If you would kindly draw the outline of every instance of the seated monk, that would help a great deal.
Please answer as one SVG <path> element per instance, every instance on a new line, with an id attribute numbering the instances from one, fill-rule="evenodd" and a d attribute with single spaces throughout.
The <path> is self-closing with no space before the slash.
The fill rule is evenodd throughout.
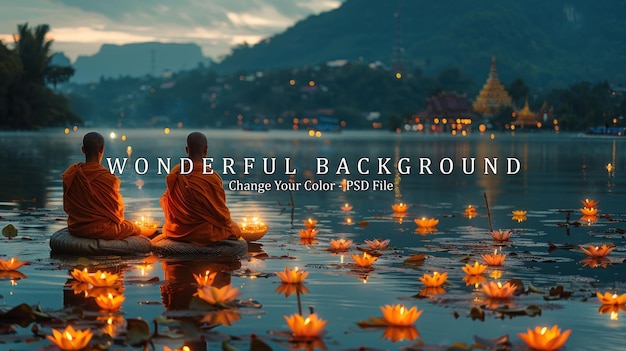
<path id="1" fill-rule="evenodd" d="M 91 132 L 84 135 L 82 151 L 85 155 L 85 161 L 71 165 L 62 175 L 63 185 L 63 208 L 68 216 L 67 223 L 69 233 L 79 237 L 110 240 L 115 239 L 121 239 L 135 235 L 144 235 L 148 236 L 154 234 L 155 229 L 144 229 L 129 221 L 124 219 L 124 207 L 120 191 L 120 180 L 101 164 L 104 152 L 104 137 L 98 133 Z"/>
<path id="2" fill-rule="evenodd" d="M 208 149 L 206 136 L 198 132 L 190 133 L 187 139 L 186 152 L 193 163 L 193 170 L 188 174 L 181 174 L 180 165 L 175 166 L 166 178 L 167 187 L 160 201 L 164 213 L 165 221 L 162 232 L 169 239 L 207 246 L 220 240 L 236 238 L 241 234 L 238 225 L 231 220 L 230 212 L 226 204 L 225 192 L 222 184 L 222 180 L 218 174 L 207 169 L 203 172 L 204 165 L 202 160 L 207 154 Z"/>

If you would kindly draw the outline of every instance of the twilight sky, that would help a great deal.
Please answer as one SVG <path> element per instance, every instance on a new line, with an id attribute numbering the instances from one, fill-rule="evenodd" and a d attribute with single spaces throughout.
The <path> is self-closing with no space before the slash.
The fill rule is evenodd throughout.
<path id="1" fill-rule="evenodd" d="M 230 47 L 245 41 L 252 44 L 264 38 L 283 31 L 299 20 L 311 15 L 337 8 L 343 0 L 103 0 L 30 0 L 24 1 L 0 0 L 0 39 L 10 47 L 13 42 L 12 34 L 16 32 L 18 24 L 28 23 L 32 27 L 41 24 L 50 24 L 53 51 L 62 51 L 73 61 L 80 55 L 91 55 L 97 52 L 103 43 L 120 44 L 151 41 L 188 43 L 193 42 L 201 46 L 204 54 L 216 60 L 230 51 Z"/>

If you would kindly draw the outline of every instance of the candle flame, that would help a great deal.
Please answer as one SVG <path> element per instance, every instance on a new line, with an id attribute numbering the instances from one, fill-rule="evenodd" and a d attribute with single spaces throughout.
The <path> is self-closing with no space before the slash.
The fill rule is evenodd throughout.
<path id="1" fill-rule="evenodd" d="M 541 335 L 544 335 L 546 333 L 547 329 L 547 327 L 543 327 L 540 332 Z"/>
<path id="2" fill-rule="evenodd" d="M 74 340 L 73 339 L 72 335 L 67 331 L 64 334 L 65 338 L 70 341 Z"/>

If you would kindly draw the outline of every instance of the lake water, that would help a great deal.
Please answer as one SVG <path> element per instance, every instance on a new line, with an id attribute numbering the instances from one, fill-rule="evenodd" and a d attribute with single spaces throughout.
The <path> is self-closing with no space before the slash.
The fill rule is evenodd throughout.
<path id="1" fill-rule="evenodd" d="M 107 327 L 98 317 L 108 318 L 83 293 L 75 294 L 69 284 L 69 270 L 84 265 L 123 272 L 125 301 L 112 326 L 118 329 L 116 340 L 124 340 L 124 320 L 140 318 L 151 323 L 157 317 L 175 318 L 179 323 L 159 323 L 160 334 L 169 335 L 180 329 L 181 320 L 199 319 L 198 312 L 187 308 L 194 290 L 190 271 L 225 270 L 217 279 L 239 288 L 242 303 L 232 324 L 202 329 L 205 341 L 193 343 L 192 349 L 215 349 L 224 339 L 238 349 L 248 349 L 252 333 L 275 349 L 396 349 L 408 346 L 418 351 L 420 344 L 447 347 L 459 341 L 471 345 L 475 336 L 493 339 L 507 334 L 516 349 L 524 349 L 517 334 L 536 326 L 553 325 L 572 330 L 566 350 L 625 350 L 623 333 L 626 316 L 601 313 L 596 291 L 624 293 L 624 272 L 626 215 L 623 206 L 626 193 L 623 139 L 572 134 L 474 134 L 466 137 L 378 132 L 347 132 L 310 137 L 304 132 L 281 131 L 259 132 L 205 130 L 215 171 L 223 172 L 223 159 L 233 159 L 235 174 L 222 174 L 232 217 L 239 222 L 246 216 L 259 216 L 271 229 L 241 262 L 227 263 L 182 259 L 50 257 L 48 242 L 51 234 L 65 226 L 60 175 L 69 164 L 84 160 L 80 148 L 84 130 L 65 135 L 62 130 L 31 133 L 3 133 L 0 141 L 1 225 L 14 224 L 20 232 L 12 241 L 1 237 L 3 260 L 15 256 L 30 263 L 19 269 L 23 277 L 3 275 L 0 285 L 0 305 L 2 312 L 26 302 L 52 314 L 78 305 L 86 311 L 76 324 L 97 331 Z M 173 130 L 167 135 L 161 130 L 115 130 L 116 139 L 107 139 L 105 157 L 126 158 L 128 145 L 132 147 L 131 163 L 143 156 L 151 165 L 143 176 L 129 168 L 120 176 L 127 217 L 132 220 L 149 219 L 163 222 L 158 201 L 165 187 L 164 175 L 157 175 L 157 157 L 183 158 L 187 130 Z M 520 279 L 527 291 L 531 284 L 537 292 L 524 293 L 507 301 L 491 302 L 473 284 L 465 285 L 462 267 L 499 248 L 508 255 L 504 264 L 482 274 L 488 280 Z M 416 331 L 402 333 L 382 328 L 360 328 L 356 322 L 382 316 L 380 306 L 399 303 L 425 311 L 415 324 Z M 328 322 L 321 342 L 300 344 L 288 341 L 285 317 L 300 310 L 306 315 L 311 308 Z M 14 327 L 0 338 L 0 349 L 20 350 L 47 349 L 49 341 L 32 336 L 31 325 Z M 351 256 L 366 246 L 363 240 L 391 239 L 388 247 L 369 270 L 356 267 Z M 308 270 L 305 293 L 286 296 L 275 273 L 287 267 Z M 229 191 L 230 183 L 291 182 L 302 183 L 300 191 Z M 578 245 L 615 244 L 606 267 L 589 265 Z M 442 292 L 428 295 L 418 277 L 436 271 L 449 273 Z M 581 221 L 581 199 L 598 199 L 600 212 L 596 222 Z M 160 337 L 153 340 L 158 350 L 179 348 L 193 336 Z M 313 243 L 301 242 L 299 234 L 308 218 L 317 219 L 319 233 Z M 498 244 L 490 237 L 485 195 L 488 201 L 492 228 L 513 231 L 510 241 Z M 500 309 L 504 305 L 519 312 L 534 304 L 541 309 L 541 315 L 510 317 Z M 342 254 L 329 252 L 330 239 L 353 239 L 351 250 Z M 413 219 L 425 217 L 440 219 L 435 230 L 419 232 Z M 306 179 L 335 185 L 331 191 L 304 191 Z M 345 180 L 370 185 L 369 191 L 344 190 L 338 186 Z M 572 293 L 568 298 L 546 299 L 550 289 L 559 286 Z M 276 158 L 276 173 L 267 176 L 263 171 L 263 157 Z M 410 255 L 424 253 L 426 259 L 416 266 L 403 263 Z M 404 215 L 395 215 L 390 206 L 401 201 L 410 207 Z M 476 158 L 475 172 L 464 172 L 462 158 Z M 480 307 L 485 314 L 484 320 L 470 318 L 471 307 Z M 527 210 L 525 221 L 513 220 L 513 210 Z M 477 215 L 470 218 L 463 213 L 468 204 L 477 208 Z M 317 157 L 328 161 L 329 173 L 318 168 Z M 42 333 L 50 333 L 51 323 L 38 321 Z M 372 190 L 373 185 L 392 184 L 393 190 Z M 256 161 L 245 175 L 245 157 Z M 378 157 L 390 171 L 378 173 Z M 497 163 L 485 173 L 484 158 Z M 432 175 L 419 166 L 430 159 Z M 340 209 L 345 202 L 353 206 L 349 213 Z M 511 158 L 512 174 L 507 174 L 507 158 Z M 370 158 L 362 163 L 361 175 L 357 167 L 360 158 Z M 122 349 L 128 346 L 114 345 L 110 349 Z M 108 137 L 111 130 L 98 130 Z M 550 250 L 549 242 L 559 248 Z M 104 336 L 95 341 L 108 342 Z"/>

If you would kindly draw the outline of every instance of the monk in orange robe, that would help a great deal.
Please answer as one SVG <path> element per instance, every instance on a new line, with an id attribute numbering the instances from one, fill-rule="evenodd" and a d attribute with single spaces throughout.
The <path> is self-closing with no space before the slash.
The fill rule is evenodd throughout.
<path id="1" fill-rule="evenodd" d="M 198 132 L 188 134 L 186 152 L 193 163 L 193 170 L 188 174 L 182 174 L 180 165 L 175 166 L 166 178 L 167 187 L 160 201 L 164 213 L 165 221 L 162 232 L 169 239 L 206 246 L 221 240 L 240 237 L 240 229 L 231 219 L 230 212 L 226 204 L 226 199 L 221 177 L 216 173 L 204 168 L 203 158 L 207 156 L 208 149 L 206 136 Z"/>
<path id="2" fill-rule="evenodd" d="M 82 151 L 85 155 L 85 161 L 71 165 L 62 175 L 63 185 L 63 209 L 68 215 L 67 223 L 70 234 L 80 237 L 111 240 L 124 238 L 135 235 L 151 235 L 156 231 L 152 229 L 143 229 L 139 226 L 129 221 L 124 219 L 124 207 L 120 191 L 120 180 L 101 164 L 104 152 L 104 137 L 97 132 L 91 132 L 84 135 Z"/>

